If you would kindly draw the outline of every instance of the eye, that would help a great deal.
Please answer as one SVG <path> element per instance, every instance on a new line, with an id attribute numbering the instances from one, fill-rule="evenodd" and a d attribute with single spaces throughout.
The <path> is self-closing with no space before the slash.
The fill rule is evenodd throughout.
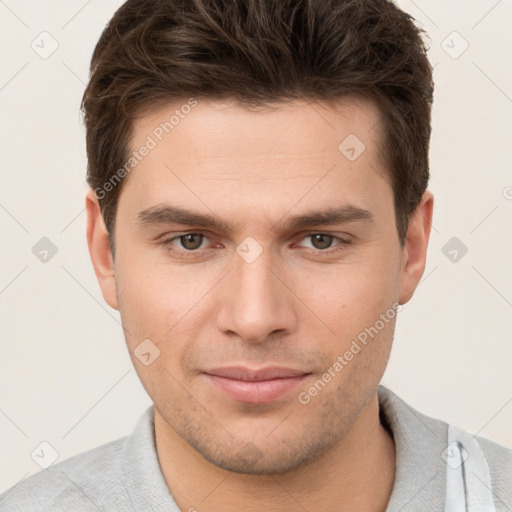
<path id="1" fill-rule="evenodd" d="M 323 250 L 330 248 L 333 242 L 335 237 L 331 235 L 319 233 L 317 234 L 312 234 L 305 237 L 307 239 L 309 238 L 314 249 Z"/>
<path id="2" fill-rule="evenodd" d="M 211 250 L 219 247 L 217 243 L 213 248 L 206 245 L 210 239 L 206 234 L 190 232 L 171 236 L 160 242 L 167 252 L 173 253 L 177 258 L 202 258 L 211 253 Z M 351 240 L 345 240 L 337 236 L 326 233 L 309 233 L 300 237 L 298 246 L 308 249 L 311 254 L 318 255 L 331 255 L 340 251 L 347 250 L 351 243 Z M 303 245 L 309 238 L 310 244 Z"/>
<path id="3" fill-rule="evenodd" d="M 180 242 L 181 248 L 179 246 L 177 250 L 194 251 L 200 248 L 205 238 L 205 235 L 197 233 L 186 233 L 188 234 L 179 235 L 172 237 L 168 239 L 163 242 L 164 244 L 169 245 L 176 241 Z"/>
<path id="4" fill-rule="evenodd" d="M 311 243 L 310 248 L 321 252 L 325 252 L 333 247 L 341 246 L 340 248 L 347 246 L 350 242 L 333 235 L 322 233 L 313 233 L 306 235 L 303 239 L 305 240 L 310 239 Z M 334 245 L 332 244 L 336 241 L 340 242 Z"/>

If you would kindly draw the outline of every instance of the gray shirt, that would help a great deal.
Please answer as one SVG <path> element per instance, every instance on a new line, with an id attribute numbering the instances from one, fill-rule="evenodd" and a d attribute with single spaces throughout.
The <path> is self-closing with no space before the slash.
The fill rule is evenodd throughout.
<path id="1" fill-rule="evenodd" d="M 512 512 L 512 450 L 480 437 L 476 437 L 445 422 L 420 414 L 382 384 L 378 388 L 381 421 L 393 436 L 396 448 L 396 472 L 394 485 L 386 512 Z M 0 512 L 73 511 L 145 511 L 180 512 L 167 486 L 158 461 L 155 444 L 153 405 L 147 409 L 130 435 L 65 460 L 23 480 L 0 496 Z"/>

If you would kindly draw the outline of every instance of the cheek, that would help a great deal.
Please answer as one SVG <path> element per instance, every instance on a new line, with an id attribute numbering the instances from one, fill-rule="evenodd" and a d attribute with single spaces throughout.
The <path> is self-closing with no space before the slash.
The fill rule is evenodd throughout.
<path id="1" fill-rule="evenodd" d="M 122 296 L 125 307 L 129 307 L 130 314 L 154 313 L 164 311 L 179 303 L 178 298 L 184 297 L 190 291 L 185 274 L 180 267 L 172 267 L 161 257 L 156 259 L 155 254 L 160 252 L 160 248 L 146 248 L 140 247 L 134 250 L 130 250 L 127 243 L 126 246 L 120 246 L 118 250 L 116 269 L 116 278 L 121 287 L 117 290 Z"/>
<path id="2" fill-rule="evenodd" d="M 180 339 L 187 339 L 199 329 L 198 315 L 201 315 L 206 301 L 201 301 L 210 294 L 217 275 L 211 270 L 206 275 L 192 266 L 179 266 L 160 261 L 150 261 L 142 255 L 129 254 L 120 247 L 116 267 L 116 278 L 119 308 L 126 334 L 127 342 L 131 353 L 142 340 L 149 338 L 163 350 L 172 341 L 176 356 Z"/>
<path id="3" fill-rule="evenodd" d="M 321 323 L 327 334 L 344 337 L 357 334 L 359 330 L 374 324 L 381 314 L 388 310 L 396 299 L 398 291 L 399 274 L 393 259 L 367 256 L 364 261 L 352 261 L 337 265 L 327 265 L 323 268 L 319 268 L 314 272 L 304 272 L 299 279 L 295 279 L 295 288 L 297 296 L 305 303 L 304 310 L 309 309 Z"/>

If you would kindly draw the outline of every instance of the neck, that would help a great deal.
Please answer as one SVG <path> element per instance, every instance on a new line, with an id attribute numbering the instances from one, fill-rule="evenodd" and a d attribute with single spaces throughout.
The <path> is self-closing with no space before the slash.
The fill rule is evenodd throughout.
<path id="1" fill-rule="evenodd" d="M 230 472 L 211 464 L 176 434 L 155 409 L 155 432 L 158 457 L 167 485 L 181 511 L 231 512 L 243 509 L 247 512 L 266 510 L 270 512 L 284 512 L 300 510 L 326 510 L 370 512 L 384 512 L 392 490 L 395 474 L 395 445 L 390 435 L 380 422 L 378 400 L 376 395 L 364 410 L 351 429 L 335 448 L 309 465 L 291 473 L 268 475 L 248 475 Z"/>

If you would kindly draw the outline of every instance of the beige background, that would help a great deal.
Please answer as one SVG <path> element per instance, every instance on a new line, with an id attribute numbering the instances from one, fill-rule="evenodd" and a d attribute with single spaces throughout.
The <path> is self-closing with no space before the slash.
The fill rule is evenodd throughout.
<path id="1" fill-rule="evenodd" d="M 0 58 L 1 158 L 0 216 L 2 243 L 0 274 L 0 458 L 4 465 L 0 477 L 0 492 L 41 468 L 30 456 L 44 440 L 56 450 L 60 460 L 129 433 L 150 401 L 138 380 L 125 348 L 118 314 L 103 303 L 86 247 L 84 203 L 86 165 L 83 128 L 77 111 L 88 73 L 90 55 L 103 27 L 121 2 L 112 0 L 26 1 L 0 0 L 2 45 Z M 401 0 L 398 5 L 412 14 L 429 33 L 436 84 L 431 155 L 431 187 L 436 199 L 428 266 L 415 296 L 399 316 L 394 349 L 383 382 L 421 412 L 449 421 L 512 448 L 512 122 L 512 29 L 512 2 L 505 0 Z M 58 252 L 45 264 L 35 257 L 31 248 L 44 236 L 56 245 Z M 443 252 L 444 245 L 455 236 L 469 248 L 467 254 L 454 263 Z M 44 60 L 31 47 L 32 40 L 39 52 L 51 50 L 52 38 L 59 43 L 56 51 Z M 43 444 L 47 460 L 53 450 Z"/>

